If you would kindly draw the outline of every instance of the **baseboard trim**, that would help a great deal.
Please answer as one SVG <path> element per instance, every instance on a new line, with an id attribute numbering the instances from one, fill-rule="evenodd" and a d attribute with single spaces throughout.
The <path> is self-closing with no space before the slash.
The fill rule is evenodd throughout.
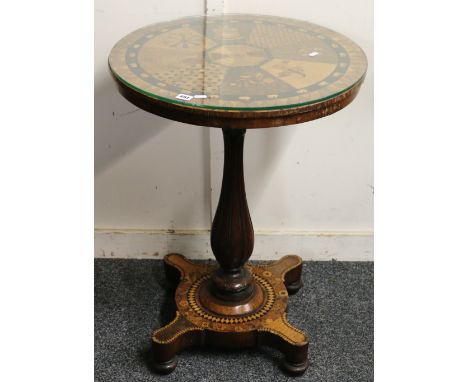
<path id="1" fill-rule="evenodd" d="M 353 232 L 349 231 L 339 232 L 293 231 L 257 231 L 255 235 L 255 245 L 251 260 L 265 260 L 276 259 L 286 254 L 296 254 L 307 260 L 369 261 L 373 261 L 373 232 Z M 162 259 L 166 253 L 180 253 L 192 259 L 205 259 L 214 258 L 210 246 L 209 230 L 176 230 L 112 229 L 95 229 L 95 258 Z"/>

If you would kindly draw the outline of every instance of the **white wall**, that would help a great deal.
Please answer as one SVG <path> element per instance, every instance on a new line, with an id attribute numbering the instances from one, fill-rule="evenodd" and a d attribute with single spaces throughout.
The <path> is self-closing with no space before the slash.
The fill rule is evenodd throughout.
<path id="1" fill-rule="evenodd" d="M 304 124 L 271 129 L 247 131 L 245 157 L 246 186 L 252 218 L 256 231 L 276 231 L 285 236 L 299 232 L 307 237 L 323 231 L 333 231 L 337 236 L 350 237 L 362 235 L 369 239 L 362 241 L 362 252 L 372 256 L 373 198 L 373 0 L 337 1 L 292 0 L 288 1 L 206 0 L 210 13 L 218 13 L 224 6 L 224 13 L 262 13 L 303 19 L 328 27 L 346 35 L 359 44 L 368 56 L 369 68 L 366 80 L 356 100 L 348 107 L 334 115 Z M 160 234 L 166 229 L 195 231 L 208 229 L 217 204 L 222 173 L 222 135 L 220 130 L 186 125 L 161 118 L 137 109 L 118 94 L 107 69 L 107 56 L 114 43 L 127 33 L 144 25 L 183 16 L 204 13 L 204 1 L 173 2 L 108 0 L 95 0 L 95 207 L 95 223 L 97 230 L 96 256 L 112 252 L 118 256 L 101 234 L 132 229 Z M 347 258 L 346 245 L 341 245 L 336 257 Z M 191 255 L 198 256 L 201 250 L 198 246 Z M 125 256 L 132 256 L 132 250 L 127 248 Z M 295 253 L 302 248 L 290 248 Z M 271 257 L 278 256 L 272 250 Z"/>
<path id="2" fill-rule="evenodd" d="M 164 2 L 145 0 L 134 1 L 126 0 L 95 0 L 95 227 L 100 228 L 149 228 L 196 229 L 209 227 L 210 222 L 209 149 L 209 129 L 176 123 L 144 112 L 127 101 L 119 94 L 109 73 L 107 62 L 108 54 L 115 43 L 126 34 L 145 25 L 188 15 L 201 14 L 205 8 L 201 0 L 184 2 L 184 7 L 178 2 Z"/>

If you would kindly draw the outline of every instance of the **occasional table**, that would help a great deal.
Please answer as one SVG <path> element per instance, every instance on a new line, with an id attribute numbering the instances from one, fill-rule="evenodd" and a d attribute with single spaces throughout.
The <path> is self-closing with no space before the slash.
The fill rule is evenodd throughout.
<path id="1" fill-rule="evenodd" d="M 328 29 L 308 22 L 270 16 L 236 15 L 192 17 L 151 25 L 130 33 L 114 46 L 109 56 L 109 66 L 120 92 L 128 101 L 149 112 L 170 119 L 190 124 L 222 128 L 224 140 L 224 168 L 220 199 L 211 229 L 211 247 L 219 266 L 195 264 L 179 254 L 168 254 L 164 260 L 167 279 L 177 285 L 175 296 L 177 308 L 175 318 L 167 325 L 155 331 L 152 336 L 153 367 L 160 373 L 169 373 L 176 368 L 176 354 L 191 346 L 209 346 L 229 348 L 239 348 L 267 345 L 275 347 L 284 353 L 283 368 L 292 375 L 303 374 L 308 366 L 308 336 L 289 323 L 286 317 L 288 296 L 300 290 L 302 261 L 299 256 L 289 255 L 265 265 L 252 265 L 247 263 L 254 247 L 254 233 L 245 193 L 243 171 L 243 151 L 244 137 L 247 129 L 275 127 L 300 123 L 327 116 L 347 106 L 356 96 L 364 79 L 367 67 L 366 56 L 357 45 L 344 36 Z"/>

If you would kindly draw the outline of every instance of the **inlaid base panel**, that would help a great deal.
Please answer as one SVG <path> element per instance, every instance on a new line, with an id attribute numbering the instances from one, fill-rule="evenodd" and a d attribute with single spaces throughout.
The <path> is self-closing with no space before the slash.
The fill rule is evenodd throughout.
<path id="1" fill-rule="evenodd" d="M 267 345 L 279 349 L 285 356 L 282 364 L 285 371 L 293 375 L 302 375 L 308 367 L 308 338 L 303 332 L 289 324 L 286 318 L 288 295 L 293 294 L 301 288 L 301 279 L 302 259 L 292 254 L 266 265 L 245 265 L 254 277 L 254 293 L 247 301 L 229 302 L 218 300 L 210 294 L 211 282 L 210 277 L 216 266 L 194 264 L 178 253 L 165 256 L 165 267 L 168 280 L 178 285 L 175 294 L 177 308 L 176 316 L 172 322 L 154 332 L 152 338 L 152 350 L 155 370 L 166 375 L 174 370 L 177 364 L 175 356 L 184 349 L 194 346 L 209 346 L 225 348 L 243 348 Z"/>

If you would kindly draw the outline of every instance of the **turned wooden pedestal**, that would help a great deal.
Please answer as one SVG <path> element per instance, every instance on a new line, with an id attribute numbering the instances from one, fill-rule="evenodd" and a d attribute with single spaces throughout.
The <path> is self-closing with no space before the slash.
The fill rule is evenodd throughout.
<path id="1" fill-rule="evenodd" d="M 301 288 L 301 258 L 290 255 L 268 265 L 252 266 L 247 263 L 254 246 L 254 233 L 249 213 L 244 186 L 243 167 L 243 146 L 246 129 L 266 128 L 297 124 L 324 117 L 340 110 L 352 102 L 364 81 L 367 65 L 366 57 L 360 48 L 345 36 L 315 24 L 273 16 L 249 15 L 222 15 L 205 17 L 192 17 L 146 26 L 127 35 L 114 46 L 109 57 L 109 67 L 122 95 L 129 101 L 143 110 L 175 121 L 223 129 L 225 153 L 222 188 L 211 234 L 211 246 L 219 266 L 212 267 L 193 264 L 181 255 L 171 254 L 164 259 L 168 279 L 178 285 L 175 294 L 177 310 L 175 319 L 166 326 L 155 331 L 152 337 L 153 360 L 156 371 L 169 374 L 176 366 L 176 354 L 191 346 L 209 346 L 235 348 L 270 345 L 284 352 L 284 370 L 293 375 L 301 375 L 308 367 L 308 337 L 288 323 L 286 317 L 288 296 Z"/>
<path id="2" fill-rule="evenodd" d="M 254 242 L 254 235 L 245 194 L 243 174 L 243 145 L 245 130 L 237 129 L 223 129 L 225 156 L 223 180 L 220 198 L 211 233 L 211 246 L 220 267 L 193 264 L 180 254 L 167 255 L 164 260 L 168 281 L 178 284 L 175 295 L 177 310 L 175 319 L 164 327 L 155 331 L 152 337 L 153 354 L 156 371 L 169 374 L 176 366 L 176 354 L 189 346 L 211 346 L 229 348 L 242 348 L 265 344 L 279 348 L 285 355 L 283 366 L 288 373 L 296 375 L 304 373 L 308 366 L 308 339 L 306 335 L 287 322 L 286 314 L 288 295 L 297 292 L 301 286 L 301 274 L 302 262 L 299 256 L 289 255 L 268 265 L 252 266 L 246 263 L 252 253 Z"/>

